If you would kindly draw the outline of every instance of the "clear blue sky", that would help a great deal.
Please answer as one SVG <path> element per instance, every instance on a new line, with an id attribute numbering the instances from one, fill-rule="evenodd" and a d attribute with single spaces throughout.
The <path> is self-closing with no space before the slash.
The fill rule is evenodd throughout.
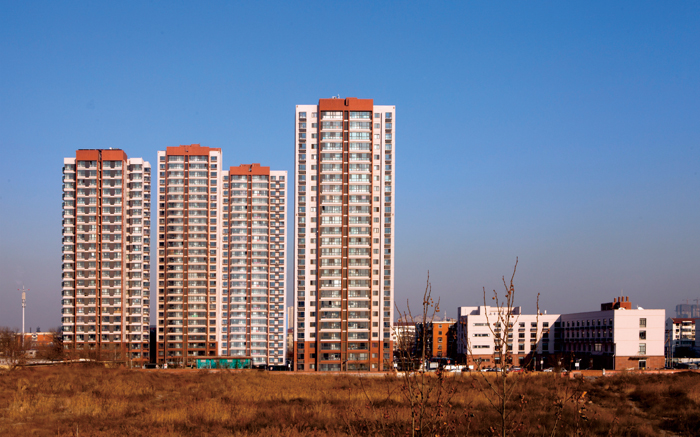
<path id="1" fill-rule="evenodd" d="M 518 301 L 532 311 L 537 291 L 549 313 L 590 310 L 622 293 L 642 307 L 671 309 L 683 299 L 700 298 L 700 48 L 700 6 L 694 2 L 452 2 L 21 2 L 1 0 L 0 13 L 0 325 L 21 326 L 19 286 L 31 288 L 26 325 L 46 329 L 60 322 L 61 160 L 79 148 L 120 148 L 154 162 L 159 148 L 194 143 L 223 148 L 225 166 L 253 162 L 293 171 L 293 107 L 335 95 L 373 98 L 377 104 L 396 105 L 396 299 L 418 306 L 428 269 L 443 310 L 454 317 L 458 305 L 479 305 L 482 286 L 493 289 L 519 256 Z"/>

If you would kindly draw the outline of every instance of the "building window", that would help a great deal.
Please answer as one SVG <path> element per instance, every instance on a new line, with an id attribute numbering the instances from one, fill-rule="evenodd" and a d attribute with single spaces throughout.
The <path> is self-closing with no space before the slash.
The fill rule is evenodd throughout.
<path id="1" fill-rule="evenodd" d="M 646 344 L 644 343 L 640 343 L 639 346 L 639 354 L 642 355 L 646 355 Z"/>
<path id="2" fill-rule="evenodd" d="M 639 334 L 639 339 L 642 340 L 646 340 L 646 331 L 640 331 Z"/>
<path id="3" fill-rule="evenodd" d="M 647 322 L 646 318 L 640 318 L 639 321 L 639 327 L 645 327 L 647 326 Z"/>
<path id="4" fill-rule="evenodd" d="M 306 118 L 306 112 L 300 112 L 299 115 L 299 119 L 301 120 L 305 120 Z"/>

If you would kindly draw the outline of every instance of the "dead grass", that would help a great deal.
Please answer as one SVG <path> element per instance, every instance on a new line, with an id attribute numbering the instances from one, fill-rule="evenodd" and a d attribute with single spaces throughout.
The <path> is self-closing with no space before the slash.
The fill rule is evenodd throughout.
<path id="1" fill-rule="evenodd" d="M 0 373 L 0 435 L 73 436 L 78 429 L 81 436 L 303 436 L 378 435 L 403 436 L 410 432 L 410 410 L 401 394 L 401 380 L 391 377 L 358 378 L 354 375 L 294 375 L 259 372 L 174 372 L 113 369 L 94 367 L 56 367 Z M 510 407 L 516 411 L 513 422 L 515 435 L 561 435 L 604 435 L 655 436 L 667 431 L 680 435 L 694 435 L 700 427 L 700 374 L 689 373 L 672 375 L 622 375 L 591 380 L 570 380 L 551 375 L 518 375 L 518 386 Z M 445 387 L 455 393 L 448 404 L 442 406 L 444 416 L 432 418 L 438 423 L 441 435 L 488 435 L 498 418 L 469 377 L 447 378 Z"/>

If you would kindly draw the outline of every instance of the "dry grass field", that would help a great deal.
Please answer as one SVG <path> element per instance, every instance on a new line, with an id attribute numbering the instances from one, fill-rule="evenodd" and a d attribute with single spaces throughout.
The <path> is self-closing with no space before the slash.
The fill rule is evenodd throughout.
<path id="1" fill-rule="evenodd" d="M 227 372 L 106 369 L 99 367 L 55 367 L 18 370 L 0 373 L 0 436 L 229 436 L 270 436 L 411 435 L 411 408 L 407 401 L 405 382 L 393 376 L 360 378 L 353 375 L 301 375 L 249 371 Z M 549 436 L 554 435 L 612 435 L 643 436 L 700 434 L 700 373 L 682 373 L 673 375 L 620 375 L 601 378 L 572 380 L 548 374 L 514 376 L 516 387 L 509 405 L 511 435 Z M 429 376 L 424 385 L 433 388 L 430 402 L 425 406 L 422 423 L 415 435 L 490 435 L 498 432 L 499 416 L 488 404 L 481 381 L 463 376 L 445 378 L 441 386 L 436 378 Z"/>

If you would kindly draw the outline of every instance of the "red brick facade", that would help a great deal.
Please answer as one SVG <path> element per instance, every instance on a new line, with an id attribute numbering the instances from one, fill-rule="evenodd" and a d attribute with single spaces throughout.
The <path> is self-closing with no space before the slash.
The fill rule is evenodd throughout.
<path id="1" fill-rule="evenodd" d="M 640 361 L 645 361 L 646 363 L 644 368 L 649 369 L 663 369 L 665 366 L 665 357 L 661 356 L 651 356 L 643 358 L 632 356 L 616 356 L 614 370 L 626 370 L 631 369 L 635 370 L 640 369 Z"/>

